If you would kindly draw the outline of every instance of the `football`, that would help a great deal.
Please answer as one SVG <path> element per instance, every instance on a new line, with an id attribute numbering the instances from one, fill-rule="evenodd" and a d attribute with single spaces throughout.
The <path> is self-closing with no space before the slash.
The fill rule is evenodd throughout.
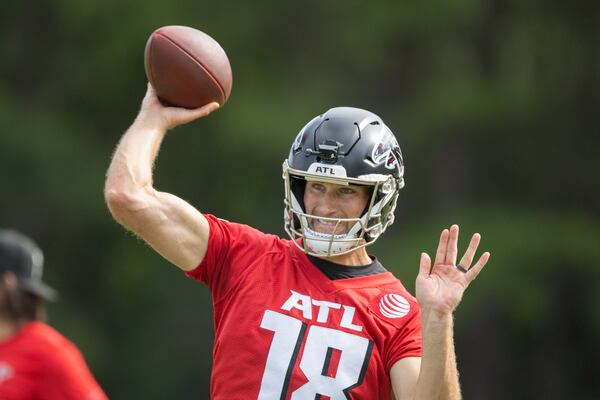
<path id="1" fill-rule="evenodd" d="M 156 91 L 159 98 L 163 104 L 191 109 L 200 107 L 216 100 L 221 106 L 227 101 L 231 92 L 232 82 L 232 71 L 227 55 L 218 42 L 205 33 L 193 28 L 184 26 L 165 26 L 156 30 L 150 35 L 145 48 L 144 61 L 146 74 L 148 79 Z"/>

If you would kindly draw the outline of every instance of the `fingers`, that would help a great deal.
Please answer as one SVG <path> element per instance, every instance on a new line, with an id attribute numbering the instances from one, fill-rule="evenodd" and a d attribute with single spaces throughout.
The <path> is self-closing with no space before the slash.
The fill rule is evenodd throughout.
<path id="1" fill-rule="evenodd" d="M 488 261 L 490 257 L 490 253 L 488 252 L 484 252 L 476 263 L 467 271 L 466 275 L 469 281 L 470 282 L 476 278 Z"/>
<path id="2" fill-rule="evenodd" d="M 206 116 L 215 110 L 220 107 L 219 103 L 213 102 L 207 104 L 201 107 L 194 109 L 189 109 L 171 106 L 160 101 L 156 92 L 151 83 L 147 82 L 147 90 L 143 102 L 143 107 L 147 108 L 152 112 L 159 112 L 165 114 L 167 119 L 171 122 L 173 127 L 174 126 L 187 123 L 199 118 Z"/>
<path id="3" fill-rule="evenodd" d="M 450 227 L 449 235 L 447 249 L 444 263 L 450 265 L 455 265 L 457 257 L 458 250 L 457 249 L 457 245 L 459 233 L 459 229 L 458 225 L 454 224 Z"/>
<path id="4" fill-rule="evenodd" d="M 441 234 L 435 258 L 434 265 L 438 265 L 439 264 L 444 263 L 446 256 L 446 252 L 447 250 L 449 233 L 448 229 L 444 229 Z"/>
<path id="5" fill-rule="evenodd" d="M 188 123 L 199 118 L 204 117 L 208 115 L 215 110 L 221 106 L 216 102 L 212 102 L 196 109 L 189 109 L 174 107 L 167 107 L 166 109 L 169 115 L 169 128 Z"/>
<path id="6" fill-rule="evenodd" d="M 206 107 L 207 107 L 207 113 L 209 114 L 219 108 L 220 108 L 220 104 L 217 102 L 211 102 L 213 103 L 209 103 Z"/>
<path id="7" fill-rule="evenodd" d="M 420 262 L 420 266 L 419 275 L 426 277 L 430 274 L 431 264 L 431 260 L 428 254 L 423 252 L 422 254 L 421 252 Z"/>
<path id="8" fill-rule="evenodd" d="M 481 239 L 481 234 L 475 233 L 472 237 L 468 248 L 463 256 L 460 261 L 459 264 L 466 268 L 470 267 L 479 244 Z"/>
<path id="9" fill-rule="evenodd" d="M 182 119 L 187 120 L 186 122 L 202 117 L 206 116 L 215 110 L 220 107 L 218 102 L 212 102 L 196 109 L 185 109 L 179 108 L 177 112 Z"/>

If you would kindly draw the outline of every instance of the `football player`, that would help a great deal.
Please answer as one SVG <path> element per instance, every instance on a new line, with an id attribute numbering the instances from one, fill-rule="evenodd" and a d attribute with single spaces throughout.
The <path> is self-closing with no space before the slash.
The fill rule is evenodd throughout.
<path id="1" fill-rule="evenodd" d="M 240 224 L 203 214 L 177 196 L 159 191 L 153 186 L 152 169 L 160 145 L 168 130 L 209 114 L 219 106 L 216 102 L 194 110 L 162 106 L 150 84 L 138 115 L 118 145 L 107 174 L 105 197 L 113 217 L 191 277 L 209 286 L 214 306 L 215 339 L 211 391 L 212 399 L 320 399 L 390 399 L 392 389 L 398 399 L 459 399 L 460 391 L 453 341 L 453 314 L 466 288 L 486 264 L 489 252 L 474 260 L 481 235 L 475 233 L 465 254 L 457 264 L 458 225 L 443 230 L 433 264 L 427 254 L 421 254 L 415 299 L 381 263 L 366 251 L 392 223 L 399 191 L 404 185 L 402 153 L 394 135 L 377 115 L 359 108 L 336 107 L 311 120 L 298 134 L 283 165 L 285 196 L 284 225 L 290 239 L 283 239 Z"/>
<path id="2" fill-rule="evenodd" d="M 107 400 L 106 396 L 90 372 L 78 348 L 53 328 L 44 322 L 46 316 L 45 301 L 56 299 L 57 293 L 42 281 L 43 254 L 40 248 L 29 238 L 13 230 L 0 229 L 0 400 L 29 400 L 34 399 L 57 400 Z"/>

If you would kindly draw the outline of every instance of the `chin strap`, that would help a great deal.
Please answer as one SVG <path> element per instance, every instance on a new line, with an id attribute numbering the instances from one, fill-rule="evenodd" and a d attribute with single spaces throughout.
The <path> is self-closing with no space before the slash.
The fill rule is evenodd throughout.
<path id="1" fill-rule="evenodd" d="M 318 232 L 311 229 L 306 225 L 304 228 L 304 237 L 308 250 L 318 256 L 332 256 L 346 252 L 357 246 L 359 239 L 355 234 L 341 234 L 337 235 Z"/>

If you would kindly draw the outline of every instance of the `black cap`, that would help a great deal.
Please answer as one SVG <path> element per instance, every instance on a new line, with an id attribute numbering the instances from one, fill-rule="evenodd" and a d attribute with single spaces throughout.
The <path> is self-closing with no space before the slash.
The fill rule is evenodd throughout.
<path id="1" fill-rule="evenodd" d="M 0 229 L 0 275 L 10 271 L 16 275 L 19 285 L 22 289 L 37 295 L 48 300 L 55 300 L 57 297 L 57 292 L 46 284 L 42 282 L 43 262 L 44 260 L 42 251 L 33 240 L 15 231 L 11 230 Z"/>

